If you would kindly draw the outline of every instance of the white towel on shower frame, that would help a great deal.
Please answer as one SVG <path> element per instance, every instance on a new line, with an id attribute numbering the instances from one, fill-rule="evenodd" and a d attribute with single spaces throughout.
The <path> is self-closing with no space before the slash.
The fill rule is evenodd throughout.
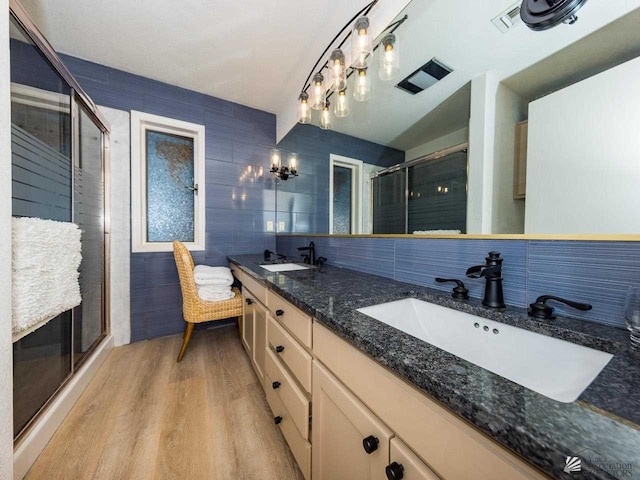
<path id="1" fill-rule="evenodd" d="M 82 260 L 81 247 L 81 231 L 76 224 L 35 218 L 14 218 L 12 222 L 12 275 L 13 343 L 44 325 L 58 315 L 80 304 L 81 298 L 78 269 Z"/>

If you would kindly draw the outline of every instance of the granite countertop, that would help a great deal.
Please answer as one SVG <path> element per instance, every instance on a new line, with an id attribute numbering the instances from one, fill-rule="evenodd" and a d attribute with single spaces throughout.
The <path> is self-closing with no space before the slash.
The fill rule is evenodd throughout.
<path id="1" fill-rule="evenodd" d="M 477 300 L 459 301 L 440 291 L 332 266 L 282 273 L 272 273 L 260 267 L 263 255 L 239 255 L 227 257 L 233 262 L 354 346 L 417 387 L 428 395 L 552 477 L 565 479 L 571 476 L 563 472 L 566 456 L 580 456 L 582 461 L 582 479 L 640 478 L 640 353 L 632 351 L 626 330 L 568 318 L 559 318 L 552 321 L 534 320 L 521 308 L 509 307 L 503 312 L 488 310 Z M 563 403 L 552 400 L 361 313 L 356 309 L 411 297 L 608 352 L 615 356 L 575 403 Z"/>

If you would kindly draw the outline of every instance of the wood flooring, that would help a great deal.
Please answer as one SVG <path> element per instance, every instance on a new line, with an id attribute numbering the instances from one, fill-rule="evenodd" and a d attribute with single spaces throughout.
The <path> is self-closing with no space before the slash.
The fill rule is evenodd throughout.
<path id="1" fill-rule="evenodd" d="M 28 480 L 136 479 L 187 480 L 304 480 L 278 428 L 274 423 L 261 386 L 243 349 L 235 326 L 195 332 L 183 361 L 178 364 L 176 359 L 181 343 L 181 336 L 168 337 L 115 348 L 27 475 Z"/>

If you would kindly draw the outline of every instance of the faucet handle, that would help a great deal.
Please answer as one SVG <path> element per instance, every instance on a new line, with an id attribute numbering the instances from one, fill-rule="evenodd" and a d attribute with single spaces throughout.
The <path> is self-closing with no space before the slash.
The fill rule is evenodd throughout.
<path id="1" fill-rule="evenodd" d="M 465 286 L 463 282 L 457 279 L 452 279 L 436 278 L 435 281 L 439 283 L 455 283 L 458 285 L 453 288 L 452 295 L 453 298 L 458 299 L 465 300 L 469 299 L 468 290 Z"/>
<path id="2" fill-rule="evenodd" d="M 550 300 L 558 301 L 581 311 L 588 311 L 592 309 L 592 305 L 567 300 L 559 297 L 548 295 L 544 295 L 537 298 L 536 302 L 531 304 L 528 312 L 529 316 L 540 319 L 555 319 L 556 317 L 553 313 L 554 309 L 549 305 L 546 302 Z"/>

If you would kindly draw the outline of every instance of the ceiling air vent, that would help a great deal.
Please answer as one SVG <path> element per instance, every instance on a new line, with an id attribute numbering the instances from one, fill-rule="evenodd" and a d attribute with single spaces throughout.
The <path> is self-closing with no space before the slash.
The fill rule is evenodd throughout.
<path id="1" fill-rule="evenodd" d="M 518 2 L 507 9 L 494 18 L 492 19 L 492 23 L 503 33 L 507 33 L 514 28 L 519 25 L 522 21 L 520 14 L 521 8 L 521 2 Z"/>
<path id="2" fill-rule="evenodd" d="M 400 82 L 397 87 L 409 93 L 414 95 L 421 92 L 437 83 L 452 72 L 453 70 L 434 58 Z"/>

